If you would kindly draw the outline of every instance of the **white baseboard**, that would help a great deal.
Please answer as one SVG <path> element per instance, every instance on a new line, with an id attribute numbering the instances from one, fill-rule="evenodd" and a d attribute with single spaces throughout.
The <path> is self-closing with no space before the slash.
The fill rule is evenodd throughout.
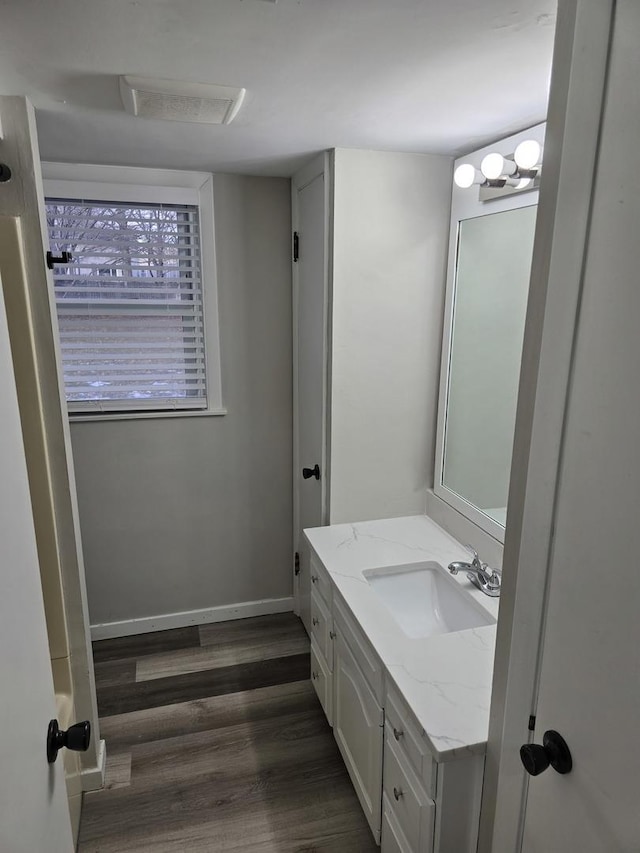
<path id="1" fill-rule="evenodd" d="M 100 740 L 98 749 L 97 764 L 95 767 L 84 768 L 81 772 L 82 788 L 83 792 L 96 791 L 104 787 L 106 767 L 106 744 L 104 740 Z"/>
<path id="2" fill-rule="evenodd" d="M 91 625 L 91 639 L 96 640 L 128 636 L 150 632 L 201 624 L 226 621 L 264 615 L 288 612 L 293 612 L 293 597 L 244 602 L 236 604 L 160 615 Z"/>

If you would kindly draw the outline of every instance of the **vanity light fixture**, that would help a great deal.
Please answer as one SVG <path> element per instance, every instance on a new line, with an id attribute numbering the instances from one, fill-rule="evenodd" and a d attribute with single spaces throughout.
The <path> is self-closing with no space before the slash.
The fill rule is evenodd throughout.
<path id="1" fill-rule="evenodd" d="M 454 173 L 454 181 L 457 186 L 465 189 L 477 184 L 481 189 L 481 200 L 488 200 L 505 193 L 515 192 L 534 187 L 541 171 L 542 147 L 536 140 L 525 140 L 518 145 L 512 155 L 504 156 L 498 152 L 491 152 L 483 158 L 479 170 L 470 163 L 464 163 L 458 166 Z M 490 194 L 485 191 L 491 190 Z"/>

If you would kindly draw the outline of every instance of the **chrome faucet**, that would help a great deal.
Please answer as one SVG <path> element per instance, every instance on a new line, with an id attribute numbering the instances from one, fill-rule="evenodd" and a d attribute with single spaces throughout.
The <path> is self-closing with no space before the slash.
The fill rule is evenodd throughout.
<path id="1" fill-rule="evenodd" d="M 471 562 L 455 561 L 449 564 L 448 569 L 451 574 L 457 575 L 460 570 L 466 571 L 468 579 L 479 589 L 488 596 L 497 597 L 500 595 L 501 583 L 501 573 L 499 570 L 490 568 L 488 565 L 480 560 L 477 553 L 473 547 L 468 545 L 467 548 L 473 553 L 473 558 Z"/>

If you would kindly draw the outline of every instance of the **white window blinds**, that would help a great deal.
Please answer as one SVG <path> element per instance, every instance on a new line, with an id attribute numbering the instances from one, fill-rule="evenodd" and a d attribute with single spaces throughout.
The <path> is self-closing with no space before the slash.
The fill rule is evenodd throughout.
<path id="1" fill-rule="evenodd" d="M 66 394 L 70 412 L 157 410 L 207 408 L 199 223 L 198 208 L 194 205 L 123 203 L 47 198 L 46 207 L 51 252 L 58 256 L 63 250 L 72 253 L 71 262 L 54 267 L 54 282 Z"/>

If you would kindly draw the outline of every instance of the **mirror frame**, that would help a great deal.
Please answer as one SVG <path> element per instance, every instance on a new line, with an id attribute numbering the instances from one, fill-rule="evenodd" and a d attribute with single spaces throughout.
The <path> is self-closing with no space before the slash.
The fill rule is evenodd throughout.
<path id="1" fill-rule="evenodd" d="M 504 542 L 505 528 L 477 507 L 446 486 L 443 481 L 450 371 L 451 350 L 455 302 L 460 225 L 464 220 L 534 205 L 538 205 L 539 189 L 531 189 L 484 201 L 479 200 L 479 189 L 477 185 L 467 189 L 460 188 L 453 183 L 452 196 L 441 359 L 433 492 L 443 501 L 501 543 Z M 505 138 L 457 159 L 454 164 L 454 169 L 462 163 L 470 163 L 479 169 L 482 160 L 486 154 L 496 151 L 506 156 L 512 155 L 518 143 L 527 139 L 536 139 L 543 145 L 546 123 L 541 123 L 526 130 Z"/>

